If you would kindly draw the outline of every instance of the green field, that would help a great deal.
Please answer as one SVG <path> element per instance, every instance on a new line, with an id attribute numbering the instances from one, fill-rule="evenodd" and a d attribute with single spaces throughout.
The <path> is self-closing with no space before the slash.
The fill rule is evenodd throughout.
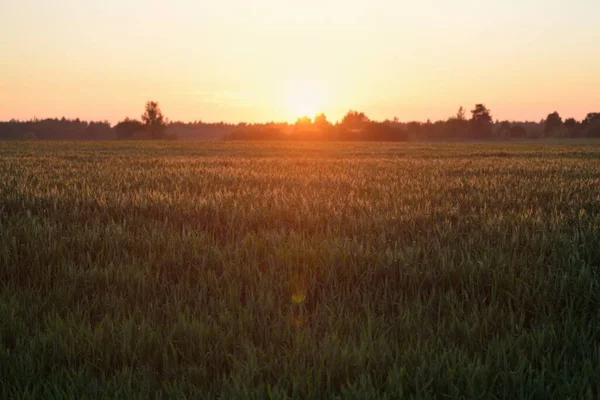
<path id="1" fill-rule="evenodd" d="M 251 143 L 136 143 L 0 142 L 0 397 L 141 398 L 391 398 L 598 398 L 600 392 L 600 142 L 471 144 Z"/>

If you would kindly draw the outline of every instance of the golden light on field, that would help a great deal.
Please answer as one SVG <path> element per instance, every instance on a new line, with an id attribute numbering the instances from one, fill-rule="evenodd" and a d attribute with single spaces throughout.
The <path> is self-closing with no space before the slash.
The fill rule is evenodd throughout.
<path id="1" fill-rule="evenodd" d="M 287 81 L 285 88 L 285 106 L 290 119 L 294 119 L 305 116 L 313 117 L 324 109 L 326 105 L 326 89 L 323 83 L 307 79 L 292 79 Z"/>

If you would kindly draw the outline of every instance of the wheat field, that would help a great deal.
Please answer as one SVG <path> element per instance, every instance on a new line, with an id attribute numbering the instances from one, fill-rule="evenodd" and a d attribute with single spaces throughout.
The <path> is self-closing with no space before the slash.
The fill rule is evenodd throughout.
<path id="1" fill-rule="evenodd" d="M 598 398 L 600 385 L 600 142 L 449 144 L 333 143 L 139 142 L 87 143 L 83 142 L 0 142 L 0 397 L 5 398 L 354 398 L 358 399 L 439 398 Z"/>

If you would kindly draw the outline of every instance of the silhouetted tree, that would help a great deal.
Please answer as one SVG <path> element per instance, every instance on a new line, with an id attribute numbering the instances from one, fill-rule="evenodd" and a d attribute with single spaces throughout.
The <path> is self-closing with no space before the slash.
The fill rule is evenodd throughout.
<path id="1" fill-rule="evenodd" d="M 144 125 L 145 129 L 148 133 L 153 139 L 159 139 L 164 138 L 166 130 L 166 124 L 165 119 L 159 107 L 158 102 L 150 101 L 146 103 L 145 111 L 141 118 Z"/>
<path id="2" fill-rule="evenodd" d="M 298 118 L 293 127 L 293 139 L 298 140 L 317 140 L 321 139 L 320 132 L 317 130 L 312 121 L 307 115 L 302 117 Z"/>
<path id="3" fill-rule="evenodd" d="M 314 124 L 317 128 L 321 130 L 330 128 L 331 124 L 327 119 L 326 115 L 324 113 L 320 113 L 315 116 L 314 120 Z"/>
<path id="4" fill-rule="evenodd" d="M 460 106 L 456 116 L 456 120 L 462 121 L 466 121 L 466 113 L 465 109 L 461 106 Z"/>
<path id="5" fill-rule="evenodd" d="M 600 113 L 595 112 L 591 112 L 587 114 L 585 119 L 581 122 L 585 125 L 592 122 L 594 120 L 598 118 L 600 118 Z"/>
<path id="6" fill-rule="evenodd" d="M 544 135 L 547 136 L 551 136 L 556 130 L 562 126 L 562 119 L 559 114 L 559 113 L 555 111 L 547 116 L 544 127 Z"/>
<path id="7" fill-rule="evenodd" d="M 563 124 L 563 129 L 565 132 L 565 136 L 570 137 L 577 137 L 581 136 L 581 125 L 573 118 L 566 118 Z"/>
<path id="8" fill-rule="evenodd" d="M 350 109 L 343 118 L 340 124 L 344 129 L 352 130 L 356 130 L 363 129 L 369 121 L 369 118 L 362 112 L 355 111 Z"/>
<path id="9" fill-rule="evenodd" d="M 493 122 L 490 111 L 482 104 L 476 104 L 474 109 L 471 111 L 472 115 L 470 122 L 471 127 L 472 137 L 478 139 L 487 138 L 491 136 Z"/>
<path id="10" fill-rule="evenodd" d="M 565 127 L 570 128 L 570 129 L 575 127 L 577 125 L 577 121 L 573 118 L 567 118 L 564 122 Z"/>
<path id="11" fill-rule="evenodd" d="M 310 117 L 306 116 L 305 116 L 298 118 L 295 123 L 295 126 L 298 127 L 304 127 L 304 128 L 308 127 L 312 125 L 312 121 Z"/>
<path id="12" fill-rule="evenodd" d="M 333 133 L 333 127 L 332 123 L 328 121 L 326 116 L 323 112 L 315 116 L 313 124 L 315 129 L 320 137 L 321 140 L 331 140 Z"/>
<path id="13" fill-rule="evenodd" d="M 592 112 L 594 113 L 588 113 L 586 117 L 582 122 L 582 126 L 585 131 L 585 136 L 590 137 L 600 137 L 600 113 Z"/>
<path id="14" fill-rule="evenodd" d="M 368 123 L 370 119 L 362 112 L 355 111 L 353 110 L 349 110 L 337 127 L 337 130 L 339 134 L 339 139 L 346 140 L 361 140 L 362 134 Z"/>
<path id="15" fill-rule="evenodd" d="M 114 128 L 117 134 L 118 138 L 125 139 L 129 139 L 133 138 L 135 134 L 144 131 L 144 125 L 140 121 L 127 118 L 125 120 L 118 123 Z"/>

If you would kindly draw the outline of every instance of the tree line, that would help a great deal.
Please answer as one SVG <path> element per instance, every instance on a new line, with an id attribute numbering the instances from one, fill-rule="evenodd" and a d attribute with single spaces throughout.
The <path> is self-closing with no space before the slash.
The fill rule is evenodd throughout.
<path id="1" fill-rule="evenodd" d="M 189 122 L 169 121 L 163 114 L 157 102 L 148 102 L 140 119 L 134 119 L 126 118 L 113 126 L 107 121 L 83 121 L 79 119 L 56 118 L 40 119 L 34 119 L 26 121 L 12 120 L 0 123 L 0 139 L 81 140 L 111 140 L 122 139 L 127 140 L 152 139 L 221 140 L 234 130 L 236 125 L 222 122 L 216 123 L 207 123 L 200 121 Z"/>
<path id="2" fill-rule="evenodd" d="M 237 124 L 193 122 L 171 122 L 163 114 L 157 102 L 149 101 L 140 119 L 126 118 L 113 126 L 106 121 L 91 122 L 61 118 L 23 121 L 0 122 L 0 139 L 29 139 L 100 140 L 123 139 L 127 140 L 146 139 L 161 140 L 165 139 L 256 140 L 339 140 L 390 141 L 423 140 L 493 140 L 559 138 L 600 138 L 600 113 L 589 113 L 581 122 L 571 118 L 563 119 L 558 112 L 549 113 L 547 118 L 538 122 L 494 121 L 490 110 L 483 104 L 476 104 L 469 114 L 461 106 L 455 115 L 445 120 L 420 122 L 401 122 L 397 119 L 381 121 L 370 120 L 363 112 L 351 110 L 339 121 L 332 124 L 322 112 L 313 118 L 307 116 L 299 118 L 295 123 L 273 122 L 258 124 L 241 123 Z"/>
<path id="3" fill-rule="evenodd" d="M 433 140 L 499 140 L 555 138 L 582 138 L 587 137 L 600 138 L 600 113 L 590 113 L 581 122 L 571 118 L 563 120 L 557 112 L 550 113 L 547 118 L 538 122 L 494 121 L 490 110 L 484 104 L 476 104 L 468 117 L 466 110 L 461 106 L 455 115 L 447 119 L 434 122 L 400 122 L 396 117 L 392 120 L 378 121 L 371 120 L 362 112 L 351 110 L 338 122 L 334 124 L 328 121 L 324 114 L 319 114 L 313 119 L 306 117 L 299 118 L 294 124 L 281 123 L 249 124 L 240 125 L 225 138 L 232 140 L 357 140 L 380 141 Z"/>

